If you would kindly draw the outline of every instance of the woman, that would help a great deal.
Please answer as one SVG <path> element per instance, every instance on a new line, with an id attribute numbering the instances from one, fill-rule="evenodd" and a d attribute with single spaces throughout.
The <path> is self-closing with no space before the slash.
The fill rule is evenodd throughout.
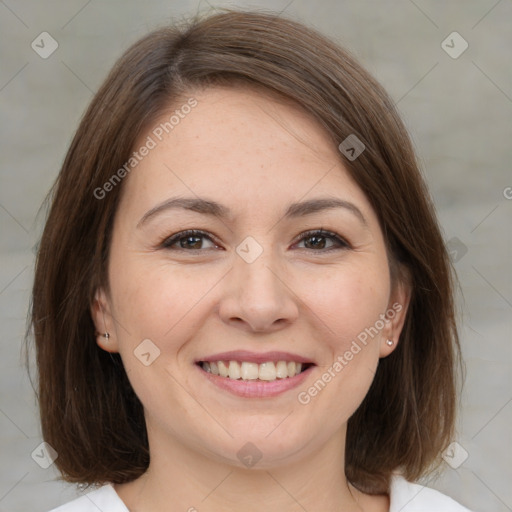
<path id="1" fill-rule="evenodd" d="M 91 103 L 74 138 L 53 191 L 51 207 L 39 249 L 33 293 L 32 322 L 36 344 L 43 439 L 57 452 L 55 462 L 65 481 L 100 486 L 55 511 L 263 510 L 468 511 L 461 505 L 431 489 L 412 483 L 436 467 L 454 435 L 456 377 L 459 348 L 453 301 L 453 277 L 440 230 L 409 139 L 392 102 L 379 84 L 345 51 L 313 30 L 279 16 L 230 11 L 179 27 L 157 30 L 136 43 L 121 57 Z"/>

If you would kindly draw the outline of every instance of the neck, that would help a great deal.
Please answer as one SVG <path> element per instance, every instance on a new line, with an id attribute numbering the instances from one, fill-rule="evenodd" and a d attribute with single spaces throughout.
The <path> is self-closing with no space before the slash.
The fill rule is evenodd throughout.
<path id="1" fill-rule="evenodd" d="M 344 471 L 344 450 L 346 429 L 342 430 L 332 437 L 315 452 L 286 463 L 279 463 L 258 469 L 258 464 L 251 468 L 241 468 L 194 450 L 175 439 L 170 439 L 158 432 L 148 430 L 151 458 L 150 466 L 144 475 L 132 482 L 115 486 L 117 493 L 132 512 L 156 512 L 174 510 L 194 512 L 227 512 L 243 510 L 249 512 L 261 511 L 263 507 L 268 512 L 313 510 L 359 512 L 365 508 L 366 496 L 347 483 Z M 375 510 L 371 507 L 363 510 Z"/>

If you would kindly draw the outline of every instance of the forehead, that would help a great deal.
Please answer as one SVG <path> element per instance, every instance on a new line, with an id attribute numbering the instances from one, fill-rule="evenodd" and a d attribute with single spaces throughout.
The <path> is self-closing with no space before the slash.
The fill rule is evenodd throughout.
<path id="1" fill-rule="evenodd" d="M 161 115 L 154 123 L 156 130 L 165 126 L 165 122 L 192 97 L 196 100 L 197 104 L 177 125 L 163 134 L 163 142 L 174 143 L 172 149 L 174 154 L 188 153 L 189 160 L 204 157 L 208 148 L 211 162 L 218 162 L 221 158 L 258 157 L 263 160 L 267 157 L 276 158 L 280 152 L 294 153 L 296 157 L 332 160 L 335 147 L 328 134 L 312 116 L 290 100 L 286 100 L 269 91 L 252 88 L 213 87 L 205 89 L 179 101 Z M 192 147 L 202 151 L 191 151 Z"/>
<path id="2" fill-rule="evenodd" d="M 139 139 L 134 149 L 147 145 L 152 147 L 130 174 L 126 184 L 124 207 L 149 207 L 171 195 L 181 194 L 212 197 L 236 208 L 247 210 L 273 206 L 311 195 L 341 195 L 345 198 L 358 201 L 368 208 L 366 198 L 343 166 L 343 160 L 330 136 L 314 118 L 292 102 L 287 102 L 269 93 L 250 88 L 211 87 L 182 97 L 160 115 Z M 183 106 L 196 103 L 192 109 Z"/>

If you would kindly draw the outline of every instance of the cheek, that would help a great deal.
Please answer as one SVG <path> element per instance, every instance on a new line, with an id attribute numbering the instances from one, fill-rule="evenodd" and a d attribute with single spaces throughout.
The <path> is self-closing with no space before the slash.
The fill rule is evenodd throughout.
<path id="1" fill-rule="evenodd" d="M 388 302 L 389 288 L 389 282 L 388 275 L 375 266 L 366 265 L 355 266 L 337 269 L 319 274 L 313 281 L 305 280 L 296 293 L 300 296 L 305 297 L 307 305 L 313 311 L 324 327 L 326 339 L 337 352 L 347 350 L 353 340 L 368 329 L 374 327 L 380 316 L 384 312 Z"/>
<path id="2" fill-rule="evenodd" d="M 387 272 L 381 272 L 381 266 L 362 265 L 332 273 L 330 278 L 325 277 L 317 280 L 308 288 L 304 287 L 304 294 L 308 290 L 308 303 L 318 319 L 318 324 L 322 329 L 321 340 L 326 350 L 315 380 L 310 387 L 300 390 L 299 402 L 314 416 L 323 417 L 322 411 L 327 407 L 331 412 L 329 423 L 334 427 L 348 420 L 363 400 L 373 380 L 379 360 L 380 328 L 382 328 L 379 318 L 385 311 L 388 302 L 389 282 Z"/>
<path id="3" fill-rule="evenodd" d="M 172 358 L 186 341 L 191 338 L 198 325 L 198 316 L 203 315 L 208 296 L 224 272 L 217 272 L 206 266 L 192 265 L 188 268 L 183 265 L 158 261 L 143 254 L 126 257 L 123 261 L 119 260 L 118 268 L 123 268 L 122 273 L 115 270 L 111 273 L 113 291 L 115 295 L 115 314 L 119 324 L 123 326 L 120 330 L 122 341 L 121 351 L 133 350 L 143 340 L 147 338 L 151 340 L 167 355 Z"/>
<path id="4" fill-rule="evenodd" d="M 180 349 L 188 338 L 193 336 L 193 330 L 197 324 L 194 320 L 195 306 L 212 285 L 208 283 L 208 279 L 198 279 L 193 277 L 190 271 L 184 271 L 176 265 L 156 263 L 145 255 L 128 255 L 124 259 L 113 260 L 111 271 L 111 284 L 115 307 L 114 315 L 118 325 L 119 351 L 131 385 L 146 409 L 151 410 L 163 403 L 172 404 L 173 410 L 182 411 L 180 400 L 174 398 L 180 394 L 180 387 L 173 378 L 173 368 Z"/>

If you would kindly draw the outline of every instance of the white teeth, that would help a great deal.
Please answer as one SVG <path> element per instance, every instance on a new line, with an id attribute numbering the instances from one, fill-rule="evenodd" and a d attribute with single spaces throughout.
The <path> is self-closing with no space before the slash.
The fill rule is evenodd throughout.
<path id="1" fill-rule="evenodd" d="M 241 362 L 233 361 L 202 362 L 202 367 L 206 372 L 236 380 L 251 380 L 274 381 L 277 379 L 289 378 L 301 373 L 303 364 L 290 361 L 267 362 L 260 364 L 249 362 Z"/>
<path id="2" fill-rule="evenodd" d="M 228 367 L 225 365 L 224 361 L 219 361 L 217 362 L 219 373 L 219 375 L 223 377 L 228 377 Z"/>
<path id="3" fill-rule="evenodd" d="M 256 363 L 246 362 L 242 362 L 241 367 L 241 378 L 244 380 L 254 380 L 258 379 L 259 372 L 258 367 L 259 365 Z"/>
<path id="4" fill-rule="evenodd" d="M 276 365 L 276 377 L 279 378 L 284 378 L 288 377 L 287 363 L 284 361 L 279 361 Z"/>
<path id="5" fill-rule="evenodd" d="M 267 363 L 260 364 L 259 367 L 259 378 L 260 380 L 271 381 L 276 380 L 276 368 L 274 363 L 272 362 L 265 362 Z"/>
<path id="6" fill-rule="evenodd" d="M 235 361 L 230 361 L 229 364 L 229 378 L 232 379 L 236 379 L 234 380 L 241 378 L 241 368 L 239 363 Z"/>

